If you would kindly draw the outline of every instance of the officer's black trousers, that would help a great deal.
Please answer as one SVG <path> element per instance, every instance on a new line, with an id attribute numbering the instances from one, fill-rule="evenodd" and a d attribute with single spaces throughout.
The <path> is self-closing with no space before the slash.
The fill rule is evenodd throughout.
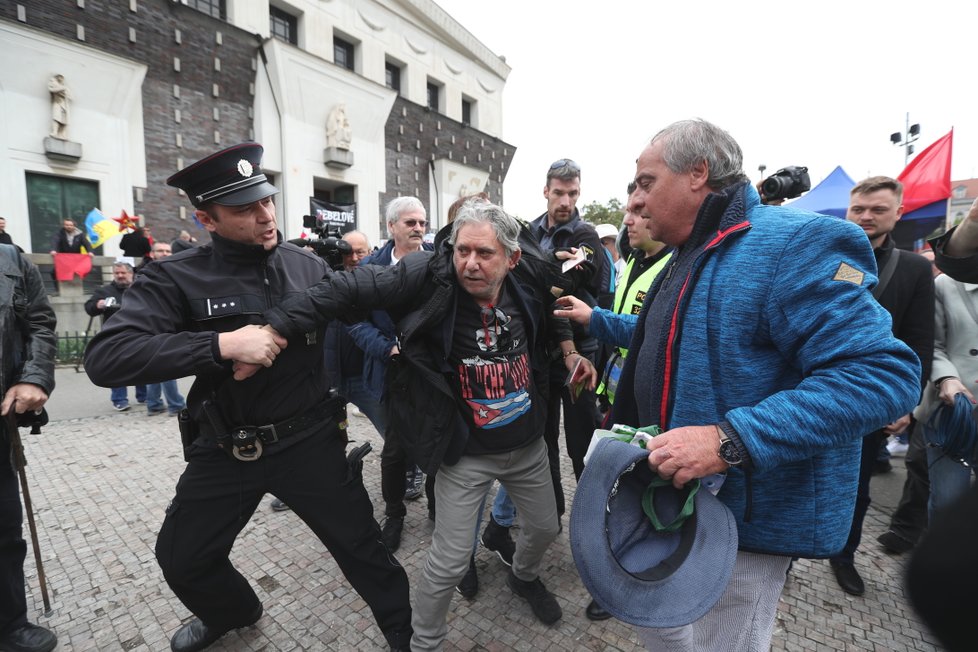
<path id="1" fill-rule="evenodd" d="M 0 636 L 27 623 L 26 612 L 25 582 L 23 569 L 27 546 L 22 534 L 22 524 L 23 516 L 17 475 L 10 461 L 10 448 L 6 433 L 0 430 Z"/>
<path id="2" fill-rule="evenodd" d="M 254 462 L 235 461 L 220 450 L 194 447 L 156 542 L 156 555 L 168 584 L 184 605 L 206 624 L 217 629 L 245 625 L 260 603 L 246 579 L 232 565 L 227 557 L 236 538 L 268 491 L 284 501 L 321 539 L 350 583 L 370 606 L 381 630 L 390 641 L 411 634 L 408 578 L 404 570 L 383 545 L 370 500 L 359 475 L 349 480 L 343 433 L 330 424 L 329 432 L 319 432 L 285 449 L 266 454 Z M 289 555 L 295 541 L 287 538 L 271 543 L 285 555 Z"/>

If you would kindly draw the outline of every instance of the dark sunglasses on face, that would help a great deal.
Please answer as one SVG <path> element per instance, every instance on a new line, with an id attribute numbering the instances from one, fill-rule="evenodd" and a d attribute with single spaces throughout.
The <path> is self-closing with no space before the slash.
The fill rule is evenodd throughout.
<path id="1" fill-rule="evenodd" d="M 419 225 L 423 230 L 427 225 L 427 221 L 425 220 L 408 219 L 402 221 L 402 224 L 410 228 L 414 228 Z"/>

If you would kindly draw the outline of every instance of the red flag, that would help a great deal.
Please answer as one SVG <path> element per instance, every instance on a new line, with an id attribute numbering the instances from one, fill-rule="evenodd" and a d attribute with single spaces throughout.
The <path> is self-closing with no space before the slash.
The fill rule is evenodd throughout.
<path id="1" fill-rule="evenodd" d="M 88 254 L 58 253 L 54 256 L 55 277 L 59 281 L 71 281 L 76 273 L 83 279 L 91 270 L 92 266 L 92 259 Z"/>
<path id="2" fill-rule="evenodd" d="M 949 133 L 932 144 L 920 153 L 904 170 L 897 179 L 904 184 L 904 213 L 908 213 L 931 203 L 949 198 L 951 193 L 951 168 L 953 128 Z"/>

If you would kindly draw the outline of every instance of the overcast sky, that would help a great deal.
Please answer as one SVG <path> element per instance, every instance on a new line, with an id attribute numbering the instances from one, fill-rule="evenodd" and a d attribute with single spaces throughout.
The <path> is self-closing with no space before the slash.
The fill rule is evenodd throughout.
<path id="1" fill-rule="evenodd" d="M 494 0 L 489 4 L 467 0 L 435 0 L 446 11 L 513 68 L 504 89 L 503 138 L 518 148 L 504 186 L 506 209 L 530 220 L 546 209 L 542 191 L 548 164 L 561 157 L 573 158 L 583 166 L 581 206 L 592 201 L 624 200 L 625 187 L 634 174 L 634 161 L 649 138 L 662 127 L 678 119 L 702 117 L 729 131 L 744 149 L 745 170 L 756 182 L 759 164 L 767 165 L 766 176 L 786 165 L 807 165 L 814 186 L 840 164 L 855 181 L 875 173 L 896 176 L 904 169 L 904 148 L 890 144 L 889 134 L 906 129 L 906 114 L 922 127 L 917 152 L 954 128 L 953 180 L 978 176 L 978 2 L 935 0 L 921 3 L 823 0 L 819 2 L 747 1 L 650 2 L 646 0 L 565 0 L 561 2 Z"/>

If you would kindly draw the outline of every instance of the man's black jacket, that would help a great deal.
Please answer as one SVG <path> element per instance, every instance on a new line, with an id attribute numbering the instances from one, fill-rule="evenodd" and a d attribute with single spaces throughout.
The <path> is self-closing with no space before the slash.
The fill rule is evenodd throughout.
<path id="1" fill-rule="evenodd" d="M 459 376 L 450 359 L 458 286 L 447 227 L 436 236 L 435 251 L 411 253 L 393 267 L 366 266 L 332 275 L 306 292 L 266 312 L 268 323 L 289 340 L 330 318 L 350 319 L 351 310 L 362 313 L 382 306 L 395 322 L 400 353 L 390 359 L 386 382 L 389 423 L 402 436 L 415 461 L 428 473 L 434 473 L 442 463 L 456 464 L 466 446 L 470 424 L 462 414 Z M 537 391 L 543 400 L 533 409 L 545 409 L 550 361 L 549 339 L 568 341 L 572 338 L 566 321 L 552 318 L 552 288 L 560 269 L 530 241 L 521 241 L 522 259 L 505 280 L 507 291 L 521 310 L 527 335 L 530 362 Z"/>

